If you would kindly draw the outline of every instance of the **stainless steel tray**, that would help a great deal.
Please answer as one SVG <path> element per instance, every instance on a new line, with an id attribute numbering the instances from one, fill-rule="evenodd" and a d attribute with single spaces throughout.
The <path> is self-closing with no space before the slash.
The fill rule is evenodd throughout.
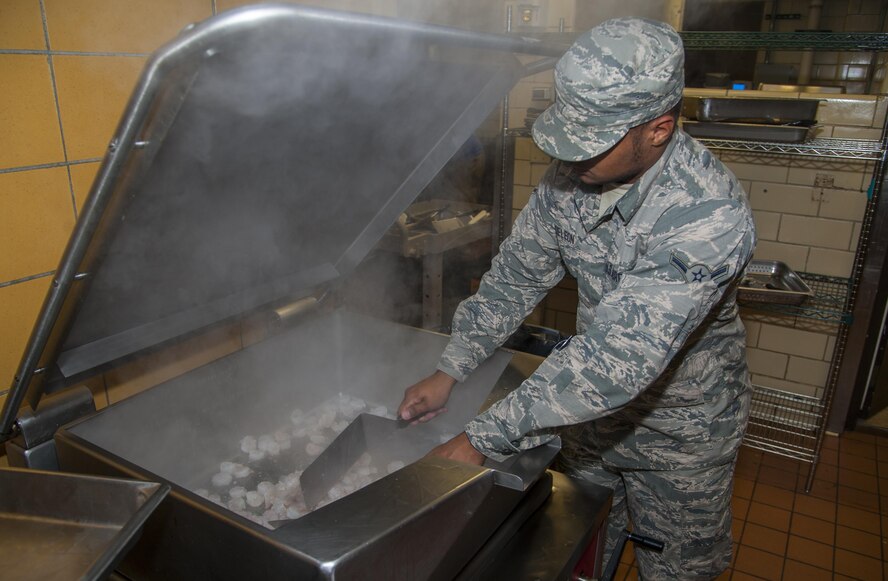
<path id="1" fill-rule="evenodd" d="M 170 486 L 157 483 L 18 469 L 0 469 L 0 561 L 8 566 L 1 576 L 5 579 L 13 578 L 51 580 L 86 579 L 105 579 L 138 538 L 146 520 L 169 491 Z"/>
<path id="2" fill-rule="evenodd" d="M 754 260 L 748 265 L 738 290 L 738 300 L 742 302 L 762 302 L 797 305 L 814 296 L 813 290 L 792 270 L 785 263 L 778 261 Z"/>
<path id="3" fill-rule="evenodd" d="M 683 129 L 692 136 L 703 138 L 726 139 L 737 139 L 785 143 L 801 143 L 807 139 L 810 128 L 802 126 L 768 125 L 737 123 L 707 122 L 683 121 Z"/>
<path id="4" fill-rule="evenodd" d="M 815 99 L 786 99 L 700 98 L 697 103 L 696 120 L 701 121 L 743 123 L 751 123 L 777 125 L 797 124 L 801 126 L 810 126 L 816 122 L 816 115 L 819 101 Z"/>

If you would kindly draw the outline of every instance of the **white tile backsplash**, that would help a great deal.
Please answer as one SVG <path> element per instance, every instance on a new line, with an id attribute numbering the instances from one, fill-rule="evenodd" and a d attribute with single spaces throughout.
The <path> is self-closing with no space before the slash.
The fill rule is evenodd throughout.
<path id="1" fill-rule="evenodd" d="M 534 188 L 530 186 L 523 186 L 515 185 L 513 188 L 513 198 L 512 205 L 513 209 L 519 210 L 526 206 L 532 193 Z"/>
<path id="2" fill-rule="evenodd" d="M 817 386 L 793 382 L 777 378 L 773 378 L 768 376 L 758 375 L 753 375 L 752 380 L 753 384 L 795 394 L 813 397 L 819 397 L 823 390 Z"/>
<path id="3" fill-rule="evenodd" d="M 881 136 L 881 128 L 865 127 L 857 127 L 833 126 L 832 132 L 831 136 L 836 138 L 845 139 L 878 140 Z"/>
<path id="4" fill-rule="evenodd" d="M 750 193 L 750 204 L 754 210 L 764 210 L 772 212 L 781 212 L 813 216 L 817 216 L 820 206 L 820 189 L 809 186 L 803 186 L 764 182 L 753 182 Z"/>
<path id="5" fill-rule="evenodd" d="M 824 189 L 822 195 L 819 214 L 820 217 L 846 220 L 853 221 L 862 221 L 867 203 L 867 192 L 828 189 Z"/>
<path id="6" fill-rule="evenodd" d="M 838 170 L 827 167 L 823 168 L 819 167 L 790 167 L 787 173 L 787 182 L 793 184 L 812 187 L 825 177 L 832 180 L 831 187 L 855 190 L 862 190 L 865 176 L 867 179 L 866 184 L 870 176 L 866 176 L 862 171 L 848 171 Z"/>
<path id="7" fill-rule="evenodd" d="M 784 378 L 786 373 L 789 358 L 786 354 L 754 348 L 747 348 L 747 355 L 749 368 L 751 373 L 766 375 L 773 377 Z"/>
<path id="8" fill-rule="evenodd" d="M 764 260 L 778 260 L 788 265 L 791 269 L 804 271 L 806 266 L 809 251 L 809 247 L 800 245 L 786 244 L 764 240 L 758 240 L 753 258 Z"/>
<path id="9" fill-rule="evenodd" d="M 845 250 L 849 247 L 853 228 L 852 222 L 786 214 L 782 217 L 778 239 L 780 242 Z"/>
<path id="10" fill-rule="evenodd" d="M 548 166 L 553 159 L 541 150 L 534 144 L 531 149 L 530 156 L 530 160 L 534 163 L 540 163 L 544 164 Z"/>
<path id="11" fill-rule="evenodd" d="M 822 360 L 826 346 L 827 336 L 822 334 L 773 325 L 763 324 L 760 332 L 758 348 L 767 350 L 814 359 Z"/>
<path id="12" fill-rule="evenodd" d="M 811 248 L 806 268 L 808 272 L 831 276 L 847 278 L 851 276 L 854 258 L 854 253 L 849 251 L 843 251 L 820 248 Z"/>
<path id="13" fill-rule="evenodd" d="M 746 345 L 749 347 L 755 347 L 757 344 L 759 334 L 761 326 L 761 323 L 754 321 L 743 321 L 746 329 L 747 338 L 746 339 Z"/>
<path id="14" fill-rule="evenodd" d="M 849 246 L 849 250 L 854 251 L 857 249 L 862 229 L 862 223 L 856 221 L 853 228 L 851 242 Z"/>
<path id="15" fill-rule="evenodd" d="M 530 179 L 532 184 L 537 184 L 540 182 L 549 166 L 548 160 L 546 163 L 531 163 L 531 175 Z"/>
<path id="16" fill-rule="evenodd" d="M 525 160 L 529 161 L 531 158 L 531 152 L 534 147 L 532 140 L 526 137 L 519 137 L 515 139 L 515 160 Z"/>
<path id="17" fill-rule="evenodd" d="M 514 167 L 514 183 L 526 186 L 532 186 L 531 179 L 531 165 L 530 161 L 520 160 L 516 160 Z"/>
<path id="18" fill-rule="evenodd" d="M 763 181 L 779 183 L 786 183 L 789 175 L 789 169 L 788 165 L 763 165 L 746 162 L 729 161 L 729 156 L 724 156 L 722 159 L 733 173 L 741 180 L 745 179 L 755 181 Z"/>
<path id="19" fill-rule="evenodd" d="M 809 359 L 795 356 L 790 356 L 787 368 L 785 378 L 791 381 L 823 387 L 826 386 L 830 364 L 826 361 Z"/>
<path id="20" fill-rule="evenodd" d="M 765 240 L 776 241 L 779 230 L 781 214 L 773 212 L 757 211 L 753 211 L 753 214 L 758 240 Z"/>

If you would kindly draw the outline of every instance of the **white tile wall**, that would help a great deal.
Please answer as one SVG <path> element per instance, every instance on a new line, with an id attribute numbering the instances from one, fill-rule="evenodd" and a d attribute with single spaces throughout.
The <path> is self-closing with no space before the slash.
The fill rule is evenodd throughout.
<path id="1" fill-rule="evenodd" d="M 810 248 L 807 246 L 788 244 L 763 240 L 759 240 L 754 255 L 754 259 L 767 260 L 777 260 L 783 262 L 788 265 L 791 269 L 799 271 L 805 271 Z"/>
<path id="2" fill-rule="evenodd" d="M 543 163 L 532 163 L 531 168 L 531 183 L 535 184 L 539 183 L 542 179 L 549 165 L 548 159 Z"/>
<path id="3" fill-rule="evenodd" d="M 763 324 L 759 335 L 758 347 L 766 350 L 815 359 L 822 360 L 826 348 L 827 336 L 817 333 L 773 325 Z"/>
<path id="4" fill-rule="evenodd" d="M 531 139 L 529 138 L 520 137 L 515 139 L 515 156 L 516 160 L 525 160 L 529 161 L 530 159 L 532 149 L 536 149 Z"/>
<path id="5" fill-rule="evenodd" d="M 732 161 L 732 156 L 728 155 L 724 155 L 717 152 L 717 154 L 722 159 L 735 175 L 740 180 L 748 179 L 754 181 L 771 182 L 779 184 L 783 184 L 787 183 L 789 174 L 789 166 L 784 164 L 776 165 L 764 165 L 751 162 L 740 162 Z"/>
<path id="6" fill-rule="evenodd" d="M 831 136 L 837 138 L 845 139 L 878 140 L 881 136 L 881 129 L 869 127 L 848 127 L 834 126 Z"/>
<path id="7" fill-rule="evenodd" d="M 750 204 L 754 210 L 763 210 L 812 216 L 817 216 L 820 206 L 821 190 L 812 186 L 801 186 L 761 181 L 754 181 L 749 192 Z"/>
<path id="8" fill-rule="evenodd" d="M 513 208 L 520 210 L 527 204 L 534 188 L 530 186 L 521 186 L 515 185 L 513 188 Z"/>
<path id="9" fill-rule="evenodd" d="M 834 354 L 836 342 L 836 336 L 829 336 L 827 339 L 827 344 L 826 349 L 824 355 L 824 360 L 829 361 L 831 360 Z"/>
<path id="10" fill-rule="evenodd" d="M 775 377 L 784 377 L 786 373 L 789 356 L 785 354 L 749 347 L 747 351 L 748 362 L 750 371 L 752 373 L 762 374 Z"/>
<path id="11" fill-rule="evenodd" d="M 787 179 L 788 183 L 804 186 L 813 187 L 818 181 L 818 176 L 825 176 L 831 178 L 833 181 L 832 187 L 854 190 L 859 191 L 864 189 L 864 178 L 868 186 L 870 176 L 864 173 L 863 166 L 857 171 L 848 171 L 833 169 L 828 167 L 829 164 L 822 164 L 828 169 L 823 169 L 823 167 L 798 167 L 801 163 L 797 162 L 788 168 Z M 807 165 L 811 165 L 809 161 Z"/>
<path id="12" fill-rule="evenodd" d="M 853 222 L 801 216 L 786 214 L 782 218 L 778 241 L 787 243 L 844 250 L 849 248 L 853 227 Z"/>
<path id="13" fill-rule="evenodd" d="M 818 386 L 793 382 L 778 378 L 762 375 L 752 374 L 752 384 L 758 385 L 796 394 L 814 397 L 818 397 L 822 395 L 822 391 Z"/>
<path id="14" fill-rule="evenodd" d="M 845 278 L 849 278 L 852 272 L 854 257 L 854 253 L 849 251 L 844 251 L 832 250 L 821 248 L 811 248 L 806 268 L 809 271 L 830 276 Z"/>
<path id="15" fill-rule="evenodd" d="M 746 329 L 747 335 L 747 346 L 753 346 L 757 344 L 760 330 L 761 328 L 761 323 L 754 321 L 744 321 Z"/>
<path id="16" fill-rule="evenodd" d="M 825 189 L 822 194 L 819 212 L 820 217 L 861 222 L 865 212 L 867 201 L 867 196 L 866 192 L 856 191 Z"/>
<path id="17" fill-rule="evenodd" d="M 514 167 L 514 183 L 526 186 L 531 186 L 531 164 L 529 161 L 517 160 Z"/>
<path id="18" fill-rule="evenodd" d="M 756 232 L 759 240 L 767 240 L 776 241 L 779 230 L 781 214 L 773 212 L 755 211 L 754 209 L 753 215 L 756 228 Z"/>
<path id="19" fill-rule="evenodd" d="M 813 385 L 820 387 L 826 386 L 830 364 L 827 362 L 793 356 L 790 356 L 785 378 L 791 381 Z"/>
<path id="20" fill-rule="evenodd" d="M 546 167 L 551 163 L 552 159 L 545 153 L 535 146 L 531 148 L 531 154 L 530 159 L 532 163 L 539 164 L 545 164 Z"/>
<path id="21" fill-rule="evenodd" d="M 852 233 L 851 248 L 855 249 L 857 248 L 862 229 L 862 224 L 858 222 L 854 224 L 853 232 Z"/>

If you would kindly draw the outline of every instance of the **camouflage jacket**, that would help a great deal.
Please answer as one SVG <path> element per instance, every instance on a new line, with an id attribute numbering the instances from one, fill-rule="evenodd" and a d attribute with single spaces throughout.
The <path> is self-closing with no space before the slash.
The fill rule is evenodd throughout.
<path id="1" fill-rule="evenodd" d="M 574 181 L 562 163 L 554 161 L 518 218 L 475 295 L 462 302 L 454 316 L 452 337 L 437 368 L 461 381 L 511 335 L 542 298 L 569 271 L 578 283 L 577 335 L 559 345 L 520 387 L 470 422 L 465 429 L 473 445 L 489 457 L 501 461 L 516 452 L 545 443 L 567 426 L 580 436 L 564 454 L 591 455 L 618 467 L 652 469 L 700 466 L 727 461 L 741 441 L 749 408 L 749 381 L 745 351 L 745 331 L 736 306 L 736 286 L 754 250 L 755 232 L 747 197 L 737 179 L 707 149 L 681 131 L 676 131 L 660 163 L 644 174 L 614 206 L 598 217 L 596 188 Z"/>

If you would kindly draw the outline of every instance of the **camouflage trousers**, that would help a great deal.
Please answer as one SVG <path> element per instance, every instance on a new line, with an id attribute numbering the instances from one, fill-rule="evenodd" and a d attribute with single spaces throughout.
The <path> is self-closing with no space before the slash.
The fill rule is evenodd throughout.
<path id="1" fill-rule="evenodd" d="M 664 471 L 624 470 L 607 467 L 596 461 L 586 463 L 577 458 L 560 458 L 557 468 L 570 476 L 610 488 L 615 492 L 609 517 L 604 562 L 608 562 L 620 533 L 628 527 L 637 534 L 663 541 L 666 546 L 662 552 L 636 547 L 635 552 L 640 580 L 708 580 L 717 578 L 730 564 L 732 552 L 731 527 L 732 521 L 731 504 L 734 462 L 706 468 Z"/>

